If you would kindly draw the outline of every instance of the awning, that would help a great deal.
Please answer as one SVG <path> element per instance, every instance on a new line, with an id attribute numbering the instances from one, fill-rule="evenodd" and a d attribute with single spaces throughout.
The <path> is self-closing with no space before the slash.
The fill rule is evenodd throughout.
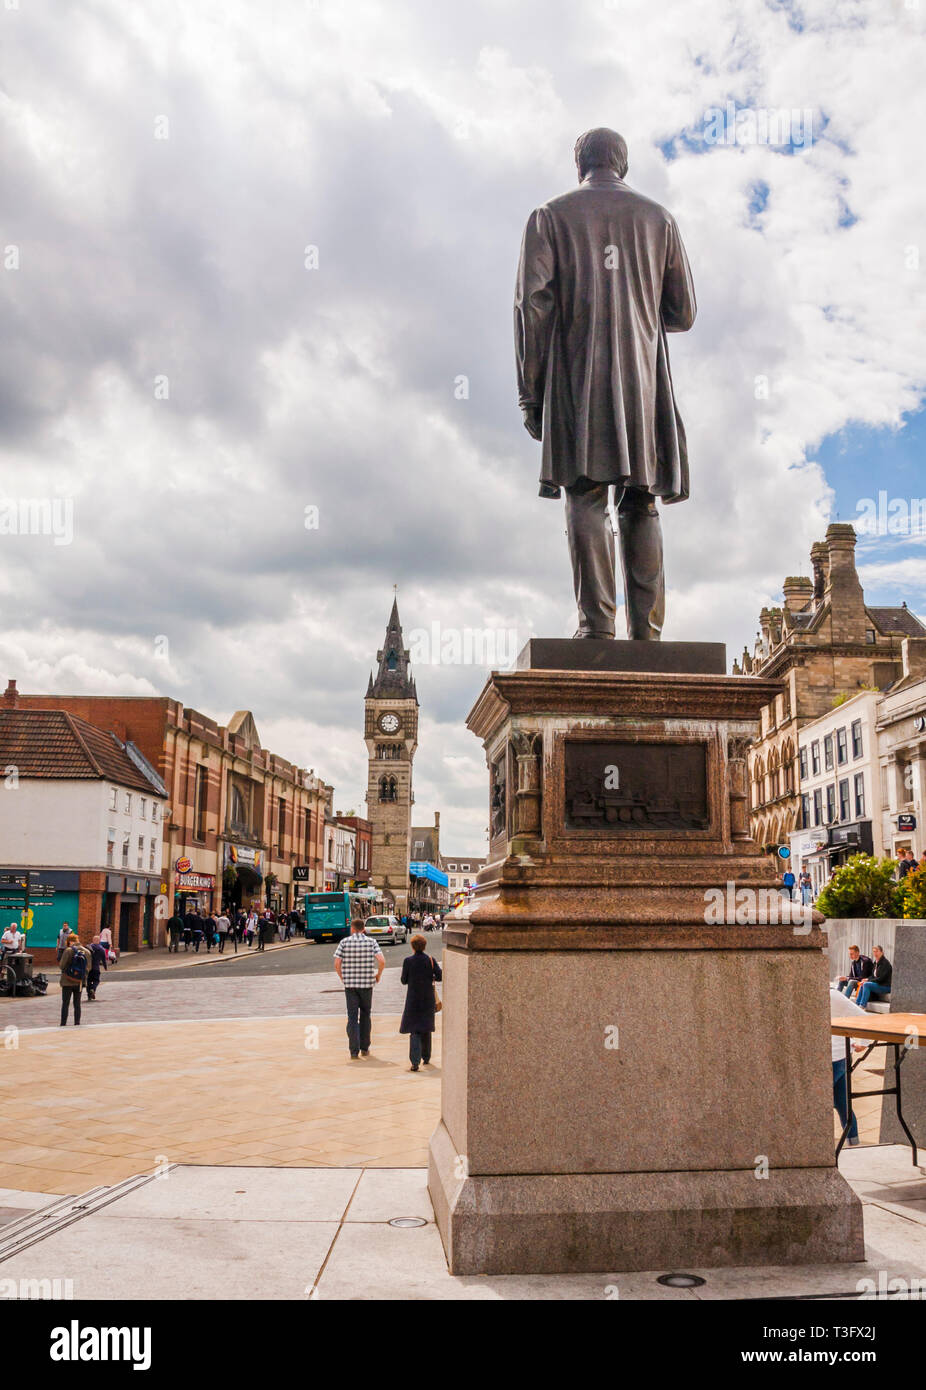
<path id="1" fill-rule="evenodd" d="M 449 879 L 446 873 L 439 870 L 429 862 L 417 861 L 412 861 L 409 866 L 410 877 L 429 880 L 443 887 L 449 887 Z"/>

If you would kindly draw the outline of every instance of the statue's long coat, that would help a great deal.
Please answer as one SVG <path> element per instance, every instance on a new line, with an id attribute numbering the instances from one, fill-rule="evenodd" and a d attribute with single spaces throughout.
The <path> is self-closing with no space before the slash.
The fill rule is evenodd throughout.
<path id="1" fill-rule="evenodd" d="M 515 298 L 515 333 L 520 405 L 542 410 L 542 481 L 546 495 L 559 495 L 551 489 L 572 486 L 579 478 L 640 487 L 669 503 L 686 499 L 689 491 L 687 449 L 683 425 L 675 404 L 665 333 L 688 330 L 695 320 L 696 302 L 688 261 L 675 221 L 664 208 L 632 190 L 613 172 L 593 170 L 577 188 L 534 210 L 524 232 Z"/>

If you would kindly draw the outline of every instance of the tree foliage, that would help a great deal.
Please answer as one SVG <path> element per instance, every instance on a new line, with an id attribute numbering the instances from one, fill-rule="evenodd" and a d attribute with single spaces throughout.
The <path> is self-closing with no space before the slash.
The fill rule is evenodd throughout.
<path id="1" fill-rule="evenodd" d="M 926 919 L 926 867 L 920 867 L 915 871 L 907 874 L 902 884 L 903 900 L 903 918 Z"/>

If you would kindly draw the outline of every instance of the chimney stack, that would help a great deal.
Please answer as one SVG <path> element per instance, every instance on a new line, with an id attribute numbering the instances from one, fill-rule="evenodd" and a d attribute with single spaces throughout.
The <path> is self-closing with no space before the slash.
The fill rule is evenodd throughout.
<path id="1" fill-rule="evenodd" d="M 855 565 L 856 534 L 852 525 L 847 523 L 832 523 L 827 529 L 825 542 L 827 551 L 827 576 L 825 598 L 829 602 L 832 638 L 836 641 L 865 642 L 869 623 L 865 609 L 864 596 Z"/>
<path id="2" fill-rule="evenodd" d="M 4 693 L 4 706 L 7 708 L 18 708 L 18 693 L 15 679 L 9 679 L 7 687 Z"/>
<path id="3" fill-rule="evenodd" d="M 783 589 L 785 610 L 789 613 L 799 612 L 807 608 L 813 599 L 814 591 L 814 585 L 812 580 L 804 576 L 789 576 L 784 580 Z"/>

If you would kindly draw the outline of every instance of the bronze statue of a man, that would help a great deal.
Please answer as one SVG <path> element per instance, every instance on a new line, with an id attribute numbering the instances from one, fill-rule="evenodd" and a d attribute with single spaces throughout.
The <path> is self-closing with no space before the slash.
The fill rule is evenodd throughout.
<path id="1" fill-rule="evenodd" d="M 689 492 L 686 434 L 674 400 L 665 333 L 689 330 L 697 312 L 688 260 L 674 219 L 664 208 L 631 189 L 624 181 L 628 166 L 627 145 L 618 133 L 601 127 L 581 135 L 574 148 L 580 186 L 533 211 L 524 232 L 515 298 L 515 332 L 520 404 L 528 433 L 542 443 L 541 496 L 556 497 L 565 489 L 567 530 L 579 616 L 577 637 L 614 638 L 616 606 L 614 539 L 608 509 L 610 486 L 616 489 L 628 635 L 631 639 L 659 640 L 664 620 L 664 581 L 661 528 L 655 498 L 667 503 L 686 499 Z"/>

